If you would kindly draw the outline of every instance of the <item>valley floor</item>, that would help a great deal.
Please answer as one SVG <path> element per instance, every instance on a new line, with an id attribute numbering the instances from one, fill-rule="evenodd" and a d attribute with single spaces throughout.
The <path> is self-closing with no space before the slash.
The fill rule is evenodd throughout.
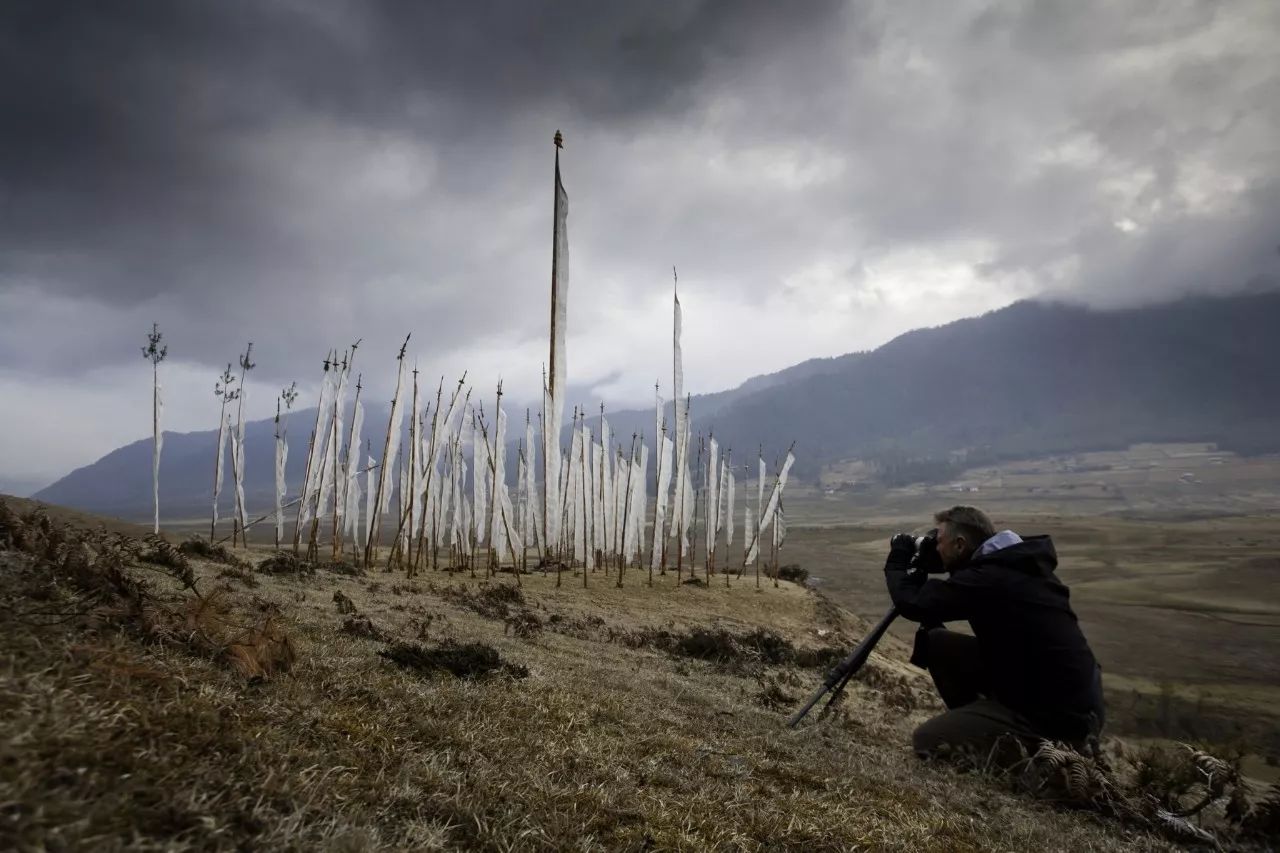
<path id="1" fill-rule="evenodd" d="M 1122 735 L 1245 744 L 1251 754 L 1246 763 L 1259 778 L 1275 781 L 1280 778 L 1280 518 L 1280 458 L 1244 459 L 1201 445 L 1144 445 L 1121 451 L 1034 460 L 967 472 L 957 483 L 877 492 L 798 490 L 787 506 L 793 521 L 780 561 L 802 565 L 833 600 L 865 618 L 876 618 L 888 605 L 882 571 L 889 536 L 898 531 L 928 529 L 934 511 L 956 504 L 975 504 L 989 513 L 997 527 L 1052 536 L 1059 556 L 1058 576 L 1070 586 L 1072 604 L 1104 670 L 1111 729 Z M 895 625 L 899 637 L 909 637 L 912 625 Z"/>

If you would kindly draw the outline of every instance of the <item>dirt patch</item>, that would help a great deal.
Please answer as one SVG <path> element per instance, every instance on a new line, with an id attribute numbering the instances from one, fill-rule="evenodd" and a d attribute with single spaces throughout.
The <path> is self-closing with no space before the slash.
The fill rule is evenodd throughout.
<path id="1" fill-rule="evenodd" d="M 484 643 L 459 643 L 447 641 L 433 647 L 407 643 L 397 643 L 378 653 L 382 657 L 426 677 L 434 677 L 444 672 L 460 679 L 476 679 L 494 675 L 504 675 L 517 679 L 527 678 L 528 672 L 525 666 L 503 662 L 496 649 Z"/>
<path id="2" fill-rule="evenodd" d="M 473 589 L 465 587 L 449 586 L 440 590 L 441 596 L 447 600 L 487 618 L 505 620 L 514 612 L 525 608 L 525 598 L 520 589 L 512 585 L 501 584 L 483 586 Z"/>
<path id="3" fill-rule="evenodd" d="M 199 536 L 193 536 L 181 543 L 177 548 L 183 555 L 234 566 L 239 566 L 242 562 L 225 545 L 213 544 Z"/>
<path id="4" fill-rule="evenodd" d="M 545 628 L 553 632 L 578 639 L 602 641 L 606 640 L 612 641 L 619 633 L 602 618 L 594 614 L 590 614 L 582 617 L 569 616 L 559 613 L 552 613 L 547 618 L 544 624 Z"/>
<path id="5" fill-rule="evenodd" d="M 809 577 L 809 572 L 797 564 L 787 564 L 779 567 L 777 574 L 778 579 L 792 582 L 803 586 Z M 768 576 L 772 577 L 773 573 L 769 571 Z"/>
<path id="6" fill-rule="evenodd" d="M 815 617 L 819 624 L 832 631 L 842 632 L 844 628 L 844 616 L 842 610 L 822 592 L 816 589 L 810 588 L 810 592 L 814 600 Z"/>
<path id="7" fill-rule="evenodd" d="M 357 577 L 365 575 L 363 569 L 347 561 L 340 560 L 325 562 L 319 565 L 319 568 L 327 572 L 347 576 Z"/>
<path id="8" fill-rule="evenodd" d="M 525 639 L 529 639 L 540 635 L 543 630 L 543 623 L 536 613 L 527 608 L 523 608 L 507 618 L 504 623 L 504 633 L 510 632 L 514 636 Z"/>
<path id="9" fill-rule="evenodd" d="M 313 575 L 316 570 L 315 564 L 305 560 L 288 551 L 279 551 L 261 562 L 256 567 L 256 571 L 264 574 L 277 575 Z"/>
<path id="10" fill-rule="evenodd" d="M 352 636 L 370 639 L 378 641 L 384 641 L 388 638 L 386 632 L 373 623 L 367 616 L 354 616 L 345 620 L 340 630 L 344 633 Z"/>
<path id="11" fill-rule="evenodd" d="M 218 572 L 217 577 L 231 579 L 239 581 L 247 587 L 254 588 L 258 586 L 258 581 L 250 572 L 238 565 L 229 565 Z"/>
<path id="12" fill-rule="evenodd" d="M 806 648 L 798 647 L 777 633 L 761 628 L 737 634 L 726 629 L 697 627 L 687 632 L 680 633 L 661 629 L 644 629 L 622 635 L 620 641 L 632 648 L 653 647 L 676 656 L 706 660 L 726 667 L 739 667 L 753 664 L 770 665 L 792 665 L 808 668 L 830 667 L 843 658 L 845 651 L 837 647 Z"/>
<path id="13" fill-rule="evenodd" d="M 867 661 L 855 676 L 856 680 L 879 693 L 883 702 L 890 707 L 905 711 L 909 711 L 924 708 L 939 712 L 943 709 L 933 691 L 921 690 L 913 680 L 902 674 L 873 661 Z"/>
<path id="14" fill-rule="evenodd" d="M 798 698 L 786 692 L 778 682 L 767 678 L 762 683 L 762 688 L 756 696 L 757 703 L 770 710 L 781 710 L 790 709 L 799 703 Z"/>

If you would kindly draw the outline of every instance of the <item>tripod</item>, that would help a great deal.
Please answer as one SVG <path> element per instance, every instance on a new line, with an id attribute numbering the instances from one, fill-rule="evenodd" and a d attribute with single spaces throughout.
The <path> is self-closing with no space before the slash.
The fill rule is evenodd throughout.
<path id="1" fill-rule="evenodd" d="M 812 708 L 829 690 L 832 694 L 823 710 L 829 708 L 841 694 L 848 682 L 867 660 L 872 650 L 898 615 L 897 607 L 892 607 L 875 627 L 848 656 L 828 673 L 822 685 L 812 694 L 803 707 L 789 718 L 788 726 L 794 728 L 809 712 Z"/>

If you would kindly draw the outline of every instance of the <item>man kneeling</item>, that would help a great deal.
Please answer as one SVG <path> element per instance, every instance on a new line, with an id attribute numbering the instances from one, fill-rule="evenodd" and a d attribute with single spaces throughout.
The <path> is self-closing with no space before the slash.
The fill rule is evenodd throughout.
<path id="1" fill-rule="evenodd" d="M 1049 536 L 1022 538 L 1008 529 L 997 534 L 987 515 L 974 507 L 959 506 L 937 513 L 936 545 L 928 536 L 918 548 L 916 538 L 903 533 L 893 538 L 885 570 L 889 593 L 901 615 L 919 623 L 912 663 L 928 669 L 948 711 L 922 724 L 914 733 L 914 749 L 924 758 L 949 750 L 965 749 L 987 754 L 1009 735 L 1033 748 L 1040 739 L 1064 741 L 1082 750 L 1099 735 L 1104 719 L 1100 669 L 1069 604 L 1069 590 L 1054 574 L 1058 559 Z M 944 622 L 968 620 L 973 636 L 945 629 Z M 948 575 L 944 580 L 927 578 L 930 562 Z"/>

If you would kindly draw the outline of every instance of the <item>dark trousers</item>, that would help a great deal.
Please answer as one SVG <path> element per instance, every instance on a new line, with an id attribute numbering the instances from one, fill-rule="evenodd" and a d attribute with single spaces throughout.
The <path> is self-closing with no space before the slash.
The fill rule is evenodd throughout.
<path id="1" fill-rule="evenodd" d="M 913 662 L 927 668 L 942 699 L 948 710 L 919 726 L 913 734 L 913 747 L 920 757 L 930 757 L 945 751 L 967 750 L 987 756 L 1005 739 L 1013 753 L 1017 751 L 1012 739 L 1017 739 L 1033 750 L 1042 736 L 1028 719 L 986 695 L 988 689 L 976 638 L 941 628 L 921 629 L 917 637 Z"/>

